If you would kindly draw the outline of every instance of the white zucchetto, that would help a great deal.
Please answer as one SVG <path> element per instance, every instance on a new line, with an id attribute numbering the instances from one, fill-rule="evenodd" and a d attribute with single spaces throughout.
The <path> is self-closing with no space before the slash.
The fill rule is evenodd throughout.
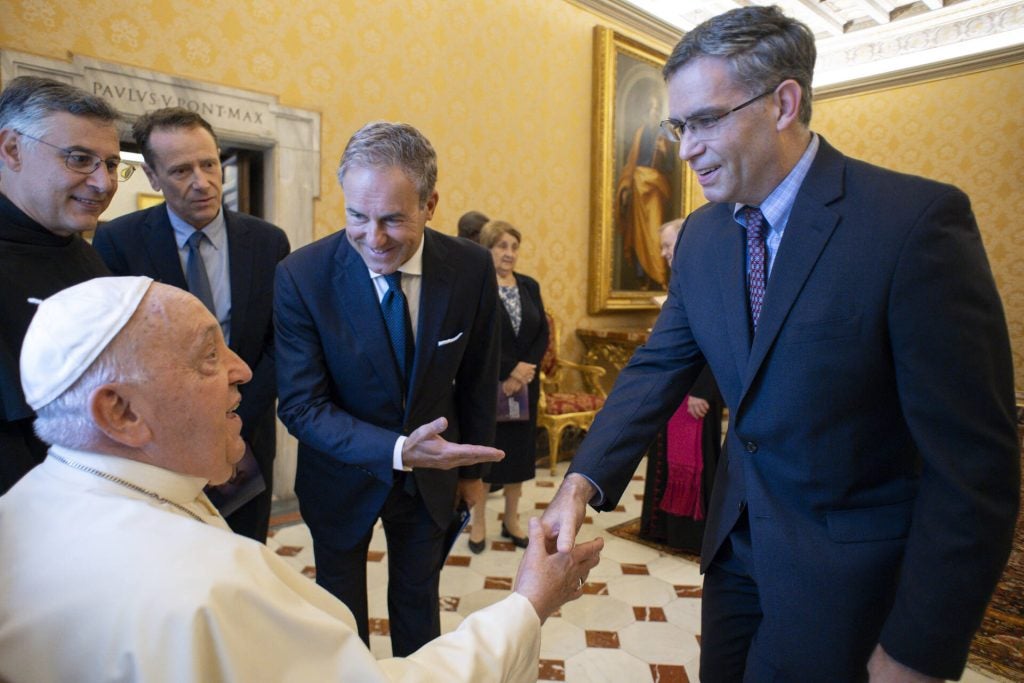
<path id="1" fill-rule="evenodd" d="M 130 319 L 153 281 L 150 277 L 103 277 L 90 280 L 60 291 L 40 303 L 24 337 L 20 360 L 21 383 L 27 402 L 35 411 L 57 398 L 84 373 Z"/>

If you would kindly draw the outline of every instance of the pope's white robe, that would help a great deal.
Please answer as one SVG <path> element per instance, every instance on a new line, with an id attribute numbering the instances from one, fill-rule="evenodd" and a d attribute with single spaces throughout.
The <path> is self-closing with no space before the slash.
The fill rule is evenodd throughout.
<path id="1" fill-rule="evenodd" d="M 174 507 L 96 475 L 71 468 L 50 456 L 0 499 L 0 680 L 10 683 L 30 683 L 100 681 L 208 682 L 425 681 L 536 681 L 541 623 L 530 602 L 517 593 L 468 617 L 456 631 L 437 638 L 407 658 L 376 661 L 359 638 L 349 609 L 261 544 L 232 533 L 201 492 L 206 481 L 120 458 L 53 448 L 52 453 L 114 475 L 188 508 L 208 522 L 203 524 Z"/>

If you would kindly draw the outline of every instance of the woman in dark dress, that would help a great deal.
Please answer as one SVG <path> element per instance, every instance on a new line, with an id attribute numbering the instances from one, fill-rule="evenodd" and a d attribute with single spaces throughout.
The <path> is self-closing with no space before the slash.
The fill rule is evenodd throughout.
<path id="1" fill-rule="evenodd" d="M 547 347 L 549 333 L 538 282 L 532 278 L 514 272 L 521 241 L 521 233 L 508 222 L 491 220 L 485 225 L 480 234 L 480 244 L 490 250 L 494 259 L 502 309 L 501 322 L 501 356 L 499 372 L 500 398 L 514 396 L 526 386 L 528 398 L 528 416 L 523 420 L 497 422 L 495 446 L 507 453 L 503 460 L 492 465 L 489 474 L 484 476 L 484 482 L 503 485 L 505 509 L 501 535 L 520 547 L 527 546 L 527 538 L 518 518 L 518 506 L 523 482 L 534 478 L 537 407 L 539 395 L 539 380 L 537 369 Z M 476 554 L 485 548 L 485 499 L 473 507 L 469 548 Z"/>

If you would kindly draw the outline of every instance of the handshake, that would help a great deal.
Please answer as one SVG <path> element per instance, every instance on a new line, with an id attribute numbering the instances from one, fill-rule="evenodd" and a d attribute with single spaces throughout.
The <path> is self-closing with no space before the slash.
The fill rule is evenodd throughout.
<path id="1" fill-rule="evenodd" d="M 529 523 L 529 542 L 515 578 L 513 590 L 527 598 L 535 609 L 542 623 L 565 603 L 579 598 L 583 593 L 583 588 L 591 569 L 598 564 L 604 539 L 598 538 L 575 546 L 567 552 L 557 552 L 554 538 L 549 538 L 538 518 L 530 518 Z"/>

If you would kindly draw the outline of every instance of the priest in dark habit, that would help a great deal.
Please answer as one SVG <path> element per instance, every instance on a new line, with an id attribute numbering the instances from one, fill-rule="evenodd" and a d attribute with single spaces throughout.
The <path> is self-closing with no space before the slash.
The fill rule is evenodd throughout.
<path id="1" fill-rule="evenodd" d="M 135 168 L 121 161 L 117 113 L 106 101 L 74 86 L 45 78 L 17 77 L 0 94 L 0 322 L 0 495 L 46 456 L 46 447 L 33 433 L 34 414 L 22 395 L 18 364 L 23 338 L 36 307 L 29 299 L 42 300 L 67 287 L 109 273 L 103 262 L 81 234 L 95 229 L 100 215 L 108 206 L 120 182 L 130 176 Z"/>

